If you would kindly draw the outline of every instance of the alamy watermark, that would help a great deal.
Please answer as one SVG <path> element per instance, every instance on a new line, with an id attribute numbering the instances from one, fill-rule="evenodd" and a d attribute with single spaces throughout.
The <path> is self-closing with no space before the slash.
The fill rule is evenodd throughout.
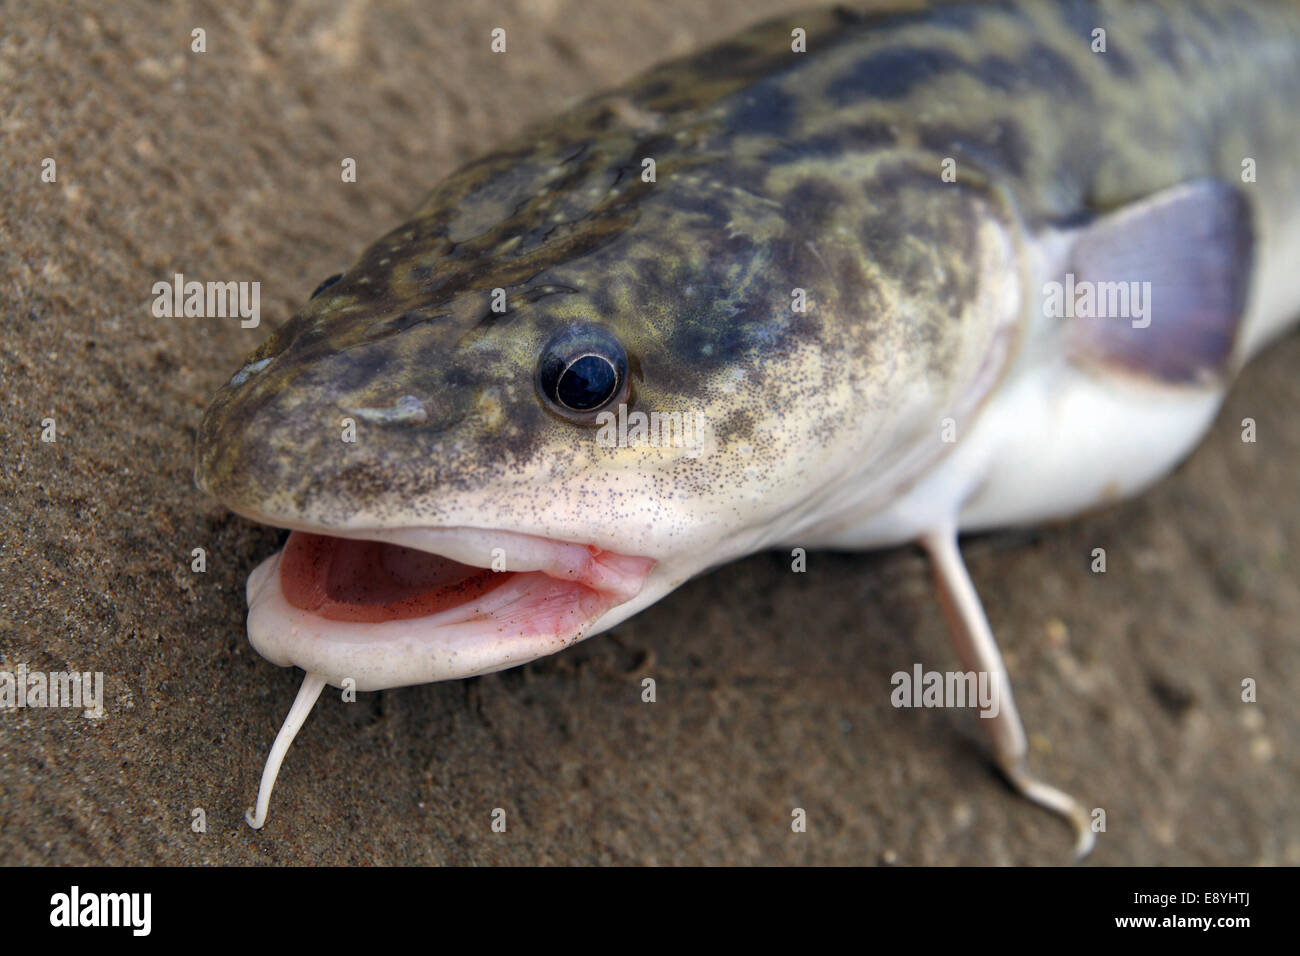
<path id="1" fill-rule="evenodd" d="M 1073 273 L 1066 273 L 1064 282 L 1050 281 L 1043 284 L 1044 299 L 1043 312 L 1045 316 L 1055 318 L 1130 318 L 1132 328 L 1147 328 L 1151 322 L 1151 282 L 1123 281 L 1096 282 L 1088 280 L 1077 280 Z"/>
<path id="2" fill-rule="evenodd" d="M 51 926 L 62 928 L 91 927 L 118 927 L 129 928 L 134 936 L 148 936 L 151 931 L 152 894 L 147 892 L 116 893 L 102 892 L 81 892 L 79 885 L 72 885 L 68 893 L 56 893 L 50 897 L 51 910 L 49 920 Z"/>
<path id="3" fill-rule="evenodd" d="M 82 709 L 86 718 L 99 718 L 103 716 L 103 672 L 47 672 L 30 670 L 27 664 L 19 663 L 13 671 L 0 670 L 0 710 L 30 708 L 67 708 Z"/>
<path id="4" fill-rule="evenodd" d="M 174 318 L 187 317 L 210 318 L 240 317 L 241 328 L 256 328 L 260 323 L 260 281 L 225 282 L 211 281 L 204 283 L 193 280 L 186 282 L 183 273 L 176 273 L 171 281 L 162 280 L 154 283 L 151 290 L 154 297 L 151 310 L 156 318 Z"/>
<path id="5" fill-rule="evenodd" d="M 997 675 L 986 671 L 947 672 L 925 671 L 920 663 L 915 663 L 911 672 L 897 671 L 891 677 L 891 702 L 895 707 L 956 708 L 978 708 L 981 718 L 996 718 L 1000 712 L 1000 700 L 1003 689 Z"/>
<path id="6" fill-rule="evenodd" d="M 604 411 L 597 414 L 596 421 L 598 427 L 596 439 L 598 445 L 605 448 L 622 447 L 673 447 L 686 449 L 686 457 L 698 458 L 709 435 L 709 426 L 705 415 L 700 412 L 629 412 L 626 403 L 620 403 L 617 412 Z"/>

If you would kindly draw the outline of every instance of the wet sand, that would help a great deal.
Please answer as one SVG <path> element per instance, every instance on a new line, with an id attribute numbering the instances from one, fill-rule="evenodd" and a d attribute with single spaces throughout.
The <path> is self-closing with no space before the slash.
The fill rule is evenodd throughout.
<path id="1" fill-rule="evenodd" d="M 363 3 L 157 6 L 140 2 L 22 7 L 0 38 L 0 435 L 0 669 L 103 671 L 106 716 L 90 721 L 67 709 L 0 711 L 0 861 L 8 863 L 1056 863 L 1066 861 L 1070 835 L 1058 820 L 1014 797 L 983 761 L 972 713 L 892 708 L 889 675 L 913 666 L 953 667 L 925 562 L 913 549 L 866 555 L 815 554 L 801 576 L 780 555 L 759 555 L 701 578 L 618 628 L 553 658 L 485 678 L 321 701 L 290 754 L 263 832 L 244 825 L 265 754 L 301 676 L 262 661 L 244 639 L 244 577 L 280 538 L 206 500 L 191 483 L 194 433 L 208 399 L 274 325 L 413 207 L 441 177 L 537 117 L 788 5 L 776 2 L 510 3 L 430 3 L 425 14 Z M 974 538 L 965 552 L 1008 660 L 1040 773 L 1108 812 L 1094 864 L 1299 863 L 1300 711 L 1300 495 L 1300 337 L 1293 335 L 1247 369 L 1203 445 L 1177 473 L 1140 499 L 1060 526 Z M 196 279 L 261 281 L 263 327 L 246 331 L 231 319 L 155 319 L 149 310 L 153 283 L 179 272 Z M 492 27 L 508 27 L 508 54 L 488 51 Z M 1242 678 L 1258 679 L 1258 704 L 1239 702 Z M 641 677 L 657 678 L 658 703 L 640 702 Z M 1089 572 L 1092 548 L 1108 549 L 1108 573 Z M 341 158 L 357 159 L 358 182 L 340 183 Z M 189 52 L 193 28 L 206 28 L 208 53 Z M 207 549 L 208 572 L 190 572 L 191 549 Z M 808 832 L 791 833 L 791 808 L 807 810 Z M 1242 443 L 1239 422 L 1257 420 L 1258 443 Z M 42 158 L 56 160 L 57 182 L 40 181 Z M 496 807 L 507 810 L 507 833 L 490 830 Z M 57 442 L 39 440 L 45 418 L 56 420 Z M 192 831 L 193 809 L 204 810 L 206 833 Z"/>

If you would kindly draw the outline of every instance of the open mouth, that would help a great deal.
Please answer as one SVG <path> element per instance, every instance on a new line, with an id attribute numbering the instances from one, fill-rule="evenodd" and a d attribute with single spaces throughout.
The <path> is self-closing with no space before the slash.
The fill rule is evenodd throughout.
<path id="1" fill-rule="evenodd" d="M 279 577 L 283 597 L 291 606 L 328 620 L 371 623 L 436 617 L 442 622 L 480 618 L 527 620 L 537 632 L 555 629 L 555 625 L 575 611 L 601 609 L 635 596 L 652 561 L 590 547 L 516 535 L 502 536 L 479 532 L 450 536 L 441 531 L 410 531 L 393 533 L 395 539 L 420 543 L 424 548 L 389 541 L 336 537 L 301 531 L 293 532 L 284 548 Z M 439 545 L 466 560 L 430 549 Z"/>
<path id="2" fill-rule="evenodd" d="M 637 596 L 656 562 L 651 559 L 526 534 L 469 528 L 403 528 L 322 534 L 315 530 L 294 530 L 283 549 L 254 570 L 248 579 L 249 639 L 258 651 L 274 663 L 300 667 L 337 685 L 348 679 L 357 690 L 371 690 L 471 676 L 497 670 L 553 653 L 583 638 L 602 615 Z"/>

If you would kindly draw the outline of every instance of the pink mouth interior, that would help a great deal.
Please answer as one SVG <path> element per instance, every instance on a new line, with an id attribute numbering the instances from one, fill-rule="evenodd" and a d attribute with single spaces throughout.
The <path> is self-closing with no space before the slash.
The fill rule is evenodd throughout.
<path id="1" fill-rule="evenodd" d="M 384 542 L 293 532 L 287 541 L 280 567 L 280 587 L 287 603 L 328 620 L 373 623 L 424 617 L 463 606 L 524 575 L 529 579 L 528 602 L 515 610 L 549 618 L 568 610 L 586 618 L 635 596 L 654 561 L 590 548 L 579 552 L 585 565 L 563 580 L 540 571 L 499 571 L 468 565 L 436 554 Z"/>
<path id="2" fill-rule="evenodd" d="M 510 578 L 513 574 L 470 566 L 430 553 L 387 543 L 293 532 L 286 544 L 280 574 L 284 597 L 291 605 L 331 620 L 369 622 L 378 622 L 426 616 L 457 607 L 484 595 Z"/>

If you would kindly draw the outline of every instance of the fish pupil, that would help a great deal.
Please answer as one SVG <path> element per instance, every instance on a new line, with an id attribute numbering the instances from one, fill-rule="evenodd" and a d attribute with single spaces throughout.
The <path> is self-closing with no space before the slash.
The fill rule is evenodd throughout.
<path id="1" fill-rule="evenodd" d="M 618 385 L 618 374 L 613 364 L 606 358 L 596 355 L 585 355 L 576 359 L 562 373 L 556 385 L 556 398 L 565 407 L 578 411 L 590 411 L 604 404 L 614 393 Z"/>

